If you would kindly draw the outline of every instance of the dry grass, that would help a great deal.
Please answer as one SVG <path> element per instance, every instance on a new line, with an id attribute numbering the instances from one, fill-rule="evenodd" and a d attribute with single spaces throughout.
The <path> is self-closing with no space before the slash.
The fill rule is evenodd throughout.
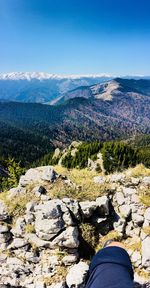
<path id="1" fill-rule="evenodd" d="M 128 238 L 128 239 L 123 242 L 125 243 L 123 243 L 125 247 L 127 250 L 138 251 L 141 253 L 141 240 L 140 239 L 138 240 L 139 239 L 133 240 L 135 239 Z"/>
<path id="2" fill-rule="evenodd" d="M 145 167 L 143 164 L 138 164 L 136 167 L 127 169 L 126 172 L 128 176 L 128 174 L 132 177 L 137 177 L 144 176 L 142 177 L 146 176 L 150 176 L 150 169 Z"/>
<path id="3" fill-rule="evenodd" d="M 96 230 L 94 226 L 88 223 L 82 223 L 80 226 L 80 228 L 81 234 L 83 238 L 91 247 L 95 249 L 96 246 L 98 241 L 99 236 L 98 235 L 96 232 Z"/>
<path id="4" fill-rule="evenodd" d="M 110 240 L 118 241 L 120 242 L 122 238 L 122 235 L 118 232 L 114 230 L 111 231 L 106 235 L 100 238 L 99 244 L 97 245 L 95 251 L 96 249 L 96 252 L 103 247 L 104 243 L 109 240 L 112 239 Z"/>
<path id="5" fill-rule="evenodd" d="M 51 196 L 56 197 L 62 198 L 66 196 L 71 198 L 75 198 L 78 200 L 86 200 L 86 199 L 90 200 L 94 200 L 98 197 L 108 192 L 110 188 L 110 184 L 107 183 L 103 184 L 98 184 L 94 183 L 93 178 L 95 176 L 101 175 L 96 172 L 89 171 L 88 169 L 80 169 L 82 170 L 77 169 L 73 169 L 69 170 L 63 167 L 56 165 L 58 166 L 54 166 L 54 170 L 58 173 L 67 176 L 75 185 L 80 187 L 79 189 L 75 188 L 70 188 L 63 184 L 60 180 L 56 182 L 52 189 L 49 191 Z"/>
<path id="6" fill-rule="evenodd" d="M 143 204 L 147 207 L 149 207 L 150 205 L 150 188 L 147 189 L 140 194 L 140 199 Z"/>
<path id="7" fill-rule="evenodd" d="M 0 200 L 3 200 L 6 205 L 7 206 L 9 215 L 13 218 L 13 224 L 15 223 L 16 219 L 20 216 L 24 215 L 26 208 L 26 204 L 31 201 L 34 200 L 38 200 L 35 195 L 36 194 L 31 193 L 32 187 L 28 186 L 26 192 L 24 192 L 11 198 L 7 197 L 9 196 L 9 193 L 7 192 L 0 193 Z"/>
<path id="8" fill-rule="evenodd" d="M 147 227 L 143 227 L 143 229 L 142 229 L 145 234 L 150 236 L 150 226 L 145 226 Z"/>
<path id="9" fill-rule="evenodd" d="M 52 285 L 52 284 L 60 282 L 65 280 L 66 277 L 68 272 L 65 266 L 57 266 L 55 273 L 53 276 L 52 276 L 47 277 L 49 276 L 44 277 L 44 280 L 43 278 L 45 285 L 46 283 L 46 286 Z"/>
<path id="10" fill-rule="evenodd" d="M 150 273 L 144 269 L 140 269 L 138 268 L 136 269 L 135 270 L 135 271 L 138 275 L 146 280 L 150 280 Z"/>
<path id="11" fill-rule="evenodd" d="M 33 224 L 26 224 L 25 229 L 26 233 L 35 233 L 35 228 Z"/>

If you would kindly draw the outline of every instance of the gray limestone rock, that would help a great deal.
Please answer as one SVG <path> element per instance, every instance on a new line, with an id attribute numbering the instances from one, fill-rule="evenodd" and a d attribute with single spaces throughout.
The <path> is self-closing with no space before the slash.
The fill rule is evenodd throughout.
<path id="1" fill-rule="evenodd" d="M 80 263 L 76 264 L 72 267 L 70 269 L 67 275 L 66 280 L 67 286 L 70 288 L 81 288 L 85 287 L 85 282 L 87 274 L 89 267 L 86 263 L 82 262 L 78 262 Z"/>

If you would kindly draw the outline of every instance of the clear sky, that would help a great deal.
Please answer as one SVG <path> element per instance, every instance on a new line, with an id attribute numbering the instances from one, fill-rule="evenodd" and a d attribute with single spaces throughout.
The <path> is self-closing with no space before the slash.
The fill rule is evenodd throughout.
<path id="1" fill-rule="evenodd" d="M 81 74 L 104 73 L 116 75 L 139 74 L 150 75 L 150 0 L 0 0 L 0 72 L 25 71 L 41 71 L 60 74 Z"/>

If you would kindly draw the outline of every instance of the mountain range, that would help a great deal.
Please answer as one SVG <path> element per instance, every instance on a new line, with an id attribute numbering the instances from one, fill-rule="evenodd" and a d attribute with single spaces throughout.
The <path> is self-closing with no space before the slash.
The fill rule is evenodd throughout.
<path id="1" fill-rule="evenodd" d="M 113 79 L 108 75 L 74 75 L 64 76 L 52 74 L 44 73 L 43 72 L 39 73 L 34 72 L 32 73 L 28 72 L 24 73 L 20 72 L 15 72 L 13 73 L 0 73 L 0 99 L 4 101 L 13 101 L 35 103 L 46 103 L 58 97 L 59 94 L 65 93 L 70 90 L 74 89 L 80 86 L 87 86 Z"/>
<path id="2" fill-rule="evenodd" d="M 61 97 L 63 94 L 82 86 L 85 87 L 105 82 L 111 80 L 115 78 L 114 76 L 102 74 L 94 75 L 63 75 L 51 74 L 40 72 L 13 72 L 11 73 L 0 73 L 0 99 L 4 101 L 13 101 L 35 103 L 48 103 L 52 104 L 55 103 L 55 99 Z M 150 77 L 142 76 L 134 76 L 133 79 L 145 78 L 150 79 Z M 128 79 L 133 77 L 130 76 L 123 77 Z"/>
<path id="3" fill-rule="evenodd" d="M 141 80 L 117 78 L 106 82 L 88 86 L 89 87 L 82 86 L 56 97 L 54 105 L 45 105 L 38 103 L 25 103 L 9 101 L 0 101 L 0 155 L 13 156 L 19 160 L 22 154 L 23 160 L 27 158 L 34 161 L 36 159 L 47 153 L 56 147 L 64 147 L 74 140 L 81 140 L 88 141 L 101 140 L 124 139 L 137 134 L 150 134 L 150 80 Z"/>

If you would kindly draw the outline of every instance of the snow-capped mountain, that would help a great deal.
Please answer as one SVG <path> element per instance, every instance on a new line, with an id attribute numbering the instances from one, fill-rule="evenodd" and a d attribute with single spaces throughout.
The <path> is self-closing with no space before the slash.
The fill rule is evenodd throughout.
<path id="1" fill-rule="evenodd" d="M 76 80 L 74 79 L 90 78 L 94 78 L 113 78 L 113 76 L 106 74 L 98 74 L 74 75 L 66 75 L 52 74 L 44 72 L 13 72 L 9 73 L 0 73 L 0 80 L 30 80 L 28 81 L 35 79 L 39 80 L 54 79 L 59 79 L 57 80 L 66 79 L 71 79 Z"/>
<path id="2" fill-rule="evenodd" d="M 67 92 L 81 86 L 87 86 L 92 85 L 97 83 L 101 83 L 112 79 L 112 77 L 108 75 L 62 75 L 50 74 L 42 72 L 14 72 L 10 73 L 0 73 L 0 99 L 6 101 L 32 102 L 41 103 L 46 103 L 51 101 L 58 97 L 59 95 Z"/>

